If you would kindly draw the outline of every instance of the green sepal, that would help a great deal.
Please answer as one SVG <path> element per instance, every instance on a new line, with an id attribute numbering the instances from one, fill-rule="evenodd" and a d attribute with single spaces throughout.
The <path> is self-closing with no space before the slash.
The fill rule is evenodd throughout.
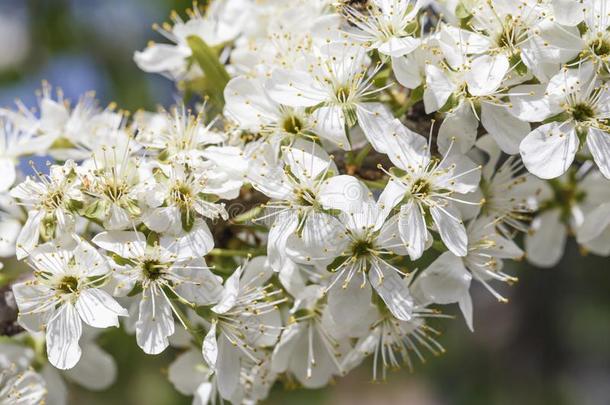
<path id="1" fill-rule="evenodd" d="M 182 227 L 185 232 L 190 232 L 192 229 L 194 225 L 195 219 L 195 212 L 191 210 L 183 210 L 181 213 L 181 221 Z"/>

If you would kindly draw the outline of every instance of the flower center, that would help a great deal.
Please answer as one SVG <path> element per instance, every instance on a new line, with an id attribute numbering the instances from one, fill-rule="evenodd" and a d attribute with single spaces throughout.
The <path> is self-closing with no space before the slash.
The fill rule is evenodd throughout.
<path id="1" fill-rule="evenodd" d="M 105 185 L 103 190 L 103 194 L 110 200 L 114 202 L 119 202 L 128 191 L 128 187 L 125 183 L 112 180 L 109 180 Z"/>
<path id="2" fill-rule="evenodd" d="M 342 87 L 338 87 L 335 91 L 335 95 L 337 99 L 340 103 L 347 103 L 349 99 L 350 95 L 350 88 L 346 86 L 340 86 Z"/>
<path id="3" fill-rule="evenodd" d="M 300 133 L 303 127 L 303 123 L 297 117 L 293 116 L 290 116 L 285 118 L 282 124 L 282 129 L 286 132 L 292 134 L 296 134 Z"/>
<path id="4" fill-rule="evenodd" d="M 570 113 L 575 121 L 581 122 L 589 120 L 595 117 L 595 112 L 592 107 L 586 104 L 580 103 L 571 107 Z"/>
<path id="5" fill-rule="evenodd" d="M 295 191 L 295 200 L 298 205 L 303 206 L 314 206 L 316 199 L 315 194 L 312 190 L 305 188 L 303 189 L 299 189 Z"/>
<path id="6" fill-rule="evenodd" d="M 360 258 L 368 256 L 371 254 L 371 251 L 374 247 L 372 242 L 367 240 L 355 240 L 351 246 L 351 250 L 352 256 L 356 258 Z"/>
<path id="7" fill-rule="evenodd" d="M 78 280 L 76 277 L 72 276 L 66 276 L 61 279 L 61 280 L 57 286 L 56 289 L 66 294 L 68 294 L 76 292 L 78 287 Z"/>
<path id="8" fill-rule="evenodd" d="M 432 185 L 425 179 L 419 178 L 421 179 L 416 180 L 411 187 L 411 193 L 414 194 L 418 194 L 425 195 L 429 194 L 432 190 Z"/>
<path id="9" fill-rule="evenodd" d="M 598 35 L 598 37 L 590 41 L 588 45 L 590 49 L 596 56 L 603 57 L 610 55 L 610 37 L 606 36 Z"/>
<path id="10" fill-rule="evenodd" d="M 44 207 L 48 209 L 48 210 L 52 210 L 59 207 L 63 205 L 64 199 L 64 193 L 60 190 L 56 190 L 49 193 L 43 203 Z"/>
<path id="11" fill-rule="evenodd" d="M 157 260 L 145 260 L 141 266 L 143 274 L 146 278 L 153 281 L 159 279 L 163 273 L 164 265 Z"/>
<path id="12" fill-rule="evenodd" d="M 186 184 L 178 182 L 172 188 L 170 194 L 171 194 L 171 198 L 175 205 L 185 208 L 190 207 L 192 204 L 193 198 L 193 194 L 189 186 Z"/>

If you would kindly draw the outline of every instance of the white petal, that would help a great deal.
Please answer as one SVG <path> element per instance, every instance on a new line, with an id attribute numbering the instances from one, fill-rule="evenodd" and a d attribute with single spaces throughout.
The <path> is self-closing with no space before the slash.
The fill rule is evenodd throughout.
<path id="1" fill-rule="evenodd" d="M 380 260 L 376 260 L 371 266 L 372 267 L 369 271 L 369 280 L 375 290 L 395 317 L 401 320 L 407 321 L 412 318 L 413 305 L 413 301 L 408 288 L 404 279 L 400 277 L 396 270 L 386 263 Z"/>
<path id="2" fill-rule="evenodd" d="M 77 311 L 73 305 L 67 303 L 62 306 L 54 316 L 53 320 L 47 325 L 46 335 L 47 351 L 48 358 L 50 363 L 57 368 L 65 370 L 74 367 L 78 362 L 81 356 L 81 349 L 79 346 L 79 340 L 82 333 L 82 324 Z"/>
<path id="3" fill-rule="evenodd" d="M 428 234 L 423 213 L 418 203 L 411 200 L 402 206 L 401 205 L 398 222 L 398 227 L 401 239 L 405 244 L 411 260 L 415 260 L 419 259 L 425 250 Z"/>
<path id="4" fill-rule="evenodd" d="M 187 261 L 177 262 L 172 265 L 171 270 L 177 276 L 186 281 L 180 284 L 175 287 L 177 293 L 189 302 L 200 305 L 210 305 L 218 302 L 222 293 L 222 278 L 213 274 L 210 270 L 206 268 L 206 262 L 201 258 Z"/>
<path id="5" fill-rule="evenodd" d="M 40 114 L 41 118 L 40 119 L 41 126 L 44 130 L 51 131 L 55 130 L 56 131 L 62 130 L 69 118 L 69 112 L 64 104 L 51 99 L 47 97 L 43 97 L 40 104 L 41 113 Z"/>
<path id="6" fill-rule="evenodd" d="M 336 209 L 347 213 L 356 211 L 361 208 L 363 201 L 369 202 L 373 202 L 370 191 L 366 185 L 353 176 L 345 175 L 340 175 L 331 177 L 323 182 L 320 187 L 318 194 L 318 200 L 325 209 Z"/>
<path id="7" fill-rule="evenodd" d="M 4 258 L 14 256 L 16 251 L 16 241 L 21 230 L 22 226 L 21 222 L 19 220 L 12 218 L 3 218 L 0 222 L 0 235 L 3 235 L 0 238 L 0 257 Z"/>
<path id="8" fill-rule="evenodd" d="M 440 127 L 438 135 L 437 142 L 439 149 L 443 154 L 447 152 L 452 141 L 454 141 L 454 149 L 456 146 L 461 153 L 466 153 L 474 146 L 476 139 L 479 122 L 468 102 L 463 102 L 452 112 L 447 114 Z"/>
<path id="9" fill-rule="evenodd" d="M 486 102 L 481 102 L 481 120 L 482 124 L 504 152 L 508 154 L 515 154 L 519 153 L 519 146 L 521 142 L 530 131 L 531 129 L 529 124 L 511 115 L 506 107 L 494 105 Z"/>
<path id="10" fill-rule="evenodd" d="M 108 273 L 110 269 L 106 260 L 95 248 L 88 243 L 81 240 L 73 252 L 75 261 L 84 274 L 88 276 L 100 276 Z"/>
<path id="11" fill-rule="evenodd" d="M 73 368 L 64 372 L 69 379 L 90 390 L 97 391 L 103 390 L 111 386 L 116 379 L 117 371 L 117 367 L 112 356 L 102 350 L 94 343 L 83 344 L 81 361 Z"/>
<path id="12" fill-rule="evenodd" d="M 345 229 L 336 218 L 325 213 L 320 213 L 314 212 L 307 215 L 300 233 L 298 234 L 294 233 L 287 238 L 286 245 L 286 254 L 295 262 L 307 265 L 315 265 L 321 267 L 325 267 L 333 261 L 336 256 L 338 250 L 344 247 L 346 238 L 344 234 Z M 328 244 L 329 239 L 336 242 L 332 245 Z"/>
<path id="13" fill-rule="evenodd" d="M 444 252 L 424 271 L 419 275 L 416 281 L 418 287 L 424 294 L 427 300 L 439 304 L 448 304 L 458 302 L 464 295 L 468 295 L 472 277 L 465 267 L 461 259 L 450 252 Z"/>
<path id="14" fill-rule="evenodd" d="M 47 392 L 44 400 L 44 404 L 53 405 L 64 405 L 68 403 L 68 389 L 65 382 L 60 373 L 60 371 L 50 365 L 44 365 L 40 374 L 43 376 Z"/>
<path id="15" fill-rule="evenodd" d="M 541 122 L 550 117 L 554 114 L 559 112 L 561 107 L 552 103 L 545 95 L 546 89 L 546 85 L 524 85 L 515 87 L 511 92 L 516 96 L 510 96 L 510 105 L 507 110 L 516 117 L 522 120 L 530 122 Z"/>
<path id="16" fill-rule="evenodd" d="M 345 131 L 345 117 L 342 108 L 339 106 L 324 106 L 315 110 L 312 115 L 315 125 L 315 129 L 316 134 L 323 138 L 327 139 L 334 143 L 343 149 L 348 150 L 350 149 L 350 144 Z"/>
<path id="17" fill-rule="evenodd" d="M 446 73 L 437 67 L 432 65 L 427 65 L 425 69 L 426 77 L 426 87 L 424 93 L 425 112 L 428 114 L 437 110 L 444 106 L 451 95 L 458 87 L 451 81 Z"/>
<path id="18" fill-rule="evenodd" d="M 284 330 L 277 345 L 275 347 L 272 356 L 272 361 L 271 368 L 273 372 L 280 373 L 284 372 L 288 369 L 290 360 L 295 350 L 295 348 L 299 342 L 299 338 L 302 331 L 306 326 L 306 324 L 300 323 L 294 323 L 288 325 Z"/>
<path id="19" fill-rule="evenodd" d="M 176 261 L 189 260 L 195 258 L 199 258 L 210 252 L 214 246 L 214 242 L 213 237 L 207 225 L 204 221 L 198 219 L 193 227 L 190 231 L 176 237 L 165 235 L 160 238 L 160 246 L 173 254 Z"/>
<path id="20" fill-rule="evenodd" d="M 212 397 L 213 391 L 213 387 L 212 383 L 206 382 L 199 385 L 194 395 L 192 405 L 208 405 Z"/>
<path id="21" fill-rule="evenodd" d="M 269 98 L 259 80 L 242 76 L 231 79 L 224 90 L 225 104 L 225 114 L 238 122 L 243 128 L 255 131 L 259 130 L 264 126 L 276 122 L 279 117 L 279 105 Z"/>
<path id="22" fill-rule="evenodd" d="M 123 229 L 128 228 L 132 221 L 131 217 L 127 210 L 121 207 L 117 203 L 113 203 L 109 206 L 108 215 L 104 222 L 104 228 L 111 230 L 119 230 Z"/>
<path id="23" fill-rule="evenodd" d="M 2 176 L 0 176 L 0 192 L 6 192 L 13 184 L 16 178 L 15 165 L 11 159 L 7 158 L 0 157 L 0 173 L 2 173 Z"/>
<path id="24" fill-rule="evenodd" d="M 593 158 L 603 175 L 608 179 L 610 179 L 610 133 L 601 131 L 601 130 L 594 128 L 590 128 L 587 137 L 587 145 Z"/>
<path id="25" fill-rule="evenodd" d="M 230 310 L 235 304 L 239 295 L 240 279 L 242 272 L 242 267 L 238 267 L 225 282 L 224 289 L 219 303 L 212 308 L 212 312 L 213 311 L 219 314 L 222 314 Z"/>
<path id="26" fill-rule="evenodd" d="M 520 151 L 524 164 L 529 171 L 540 178 L 549 179 L 558 177 L 567 171 L 573 161 L 579 146 L 578 138 L 573 127 L 569 127 L 566 132 L 560 131 L 560 126 L 556 123 L 548 123 L 537 128 L 524 138 L 520 145 Z"/>
<path id="27" fill-rule="evenodd" d="M 172 206 L 170 207 L 162 207 L 156 208 L 146 212 L 143 216 L 142 220 L 148 228 L 156 232 L 162 233 L 167 231 L 171 227 L 173 223 L 180 221 L 180 213 L 177 207 Z"/>
<path id="28" fill-rule="evenodd" d="M 356 274 L 346 286 L 344 284 L 347 274 L 340 280 L 336 281 L 336 283 L 328 293 L 328 307 L 333 318 L 337 324 L 343 329 L 352 329 L 362 322 L 362 317 L 371 305 L 371 287 L 369 283 L 363 281 L 359 274 Z"/>
<path id="29" fill-rule="evenodd" d="M 382 192 L 379 198 L 378 203 L 380 207 L 384 210 L 387 216 L 391 210 L 399 204 L 405 196 L 409 190 L 400 181 L 390 178 L 386 186 Z"/>
<path id="30" fill-rule="evenodd" d="M 424 166 L 428 163 L 429 159 L 428 143 L 424 137 L 414 132 L 409 129 L 396 119 L 392 121 L 386 136 L 385 142 L 388 148 L 386 152 L 394 165 L 404 170 L 410 171 L 420 166 Z"/>
<path id="31" fill-rule="evenodd" d="M 417 38 L 409 37 L 405 37 L 399 38 L 392 36 L 378 48 L 378 51 L 383 54 L 394 57 L 398 57 L 406 55 L 412 52 L 420 45 L 421 41 Z"/>
<path id="32" fill-rule="evenodd" d="M 525 239 L 525 245 L 528 261 L 540 267 L 552 267 L 556 265 L 562 257 L 567 237 L 566 226 L 560 221 L 561 211 L 556 209 L 544 213 L 534 219 L 531 225 L 531 229 Z"/>
<path id="33" fill-rule="evenodd" d="M 79 297 L 76 302 L 75 306 L 82 320 L 90 326 L 98 328 L 104 328 L 113 326 L 118 327 L 119 325 L 118 316 L 128 316 L 127 310 L 122 307 L 106 292 L 100 289 L 90 288 L 81 291 Z"/>
<path id="34" fill-rule="evenodd" d="M 174 332 L 175 327 L 171 307 L 167 300 L 164 293 L 157 287 L 153 285 L 143 291 L 139 307 L 139 315 L 136 324 L 136 336 L 137 342 L 144 352 L 148 354 L 158 354 L 165 350 L 169 344 L 168 339 Z"/>
<path id="35" fill-rule="evenodd" d="M 202 357 L 200 352 L 195 350 L 188 350 L 177 357 L 170 365 L 168 369 L 168 378 L 177 391 L 184 395 L 193 395 L 201 384 L 207 381 L 207 371 L 204 365 Z"/>
<path id="36" fill-rule="evenodd" d="M 186 48 L 164 44 L 154 44 L 144 50 L 135 52 L 134 59 L 139 68 L 146 72 L 157 73 L 171 72 L 179 69 L 186 68 L 187 63 L 186 58 L 190 57 L 190 51 Z"/>
<path id="37" fill-rule="evenodd" d="M 389 149 L 386 140 L 387 135 L 392 128 L 391 124 L 394 118 L 384 105 L 380 103 L 364 103 L 356 107 L 356 114 L 358 118 L 358 123 L 367 139 L 371 144 L 375 150 L 384 153 Z"/>
<path id="38" fill-rule="evenodd" d="M 414 58 L 408 56 L 406 57 L 392 57 L 392 66 L 394 74 L 400 84 L 409 89 L 414 89 L 421 85 L 423 80 L 423 74 L 422 67 L 416 62 Z"/>
<path id="39" fill-rule="evenodd" d="M 470 330 L 473 331 L 473 308 L 472 297 L 468 294 L 464 294 L 458 302 L 459 306 L 467 325 Z"/>
<path id="40" fill-rule="evenodd" d="M 139 232 L 123 231 L 111 231 L 107 232 L 103 232 L 95 236 L 92 240 L 93 243 L 105 250 L 115 253 L 121 257 L 126 258 L 136 258 L 144 256 L 146 249 L 146 238 L 144 234 Z"/>
<path id="41" fill-rule="evenodd" d="M 298 71 L 290 71 L 282 69 L 275 69 L 272 74 L 271 78 L 267 84 L 267 89 L 269 94 L 272 99 L 281 104 L 297 107 L 299 106 L 306 107 L 313 106 L 325 100 L 328 96 L 328 91 L 323 87 L 306 72 Z"/>
<path id="42" fill-rule="evenodd" d="M 298 218 L 290 212 L 279 214 L 271 227 L 268 236 L 267 250 L 269 260 L 272 267 L 275 271 L 279 271 L 287 259 L 285 250 L 287 238 L 296 231 L 298 223 Z"/>
<path id="43" fill-rule="evenodd" d="M 586 8 L 582 1 L 572 0 L 553 0 L 552 3 L 554 15 L 558 23 L 563 25 L 572 26 L 578 25 L 584 18 L 584 12 Z"/>
<path id="44" fill-rule="evenodd" d="M 468 85 L 468 91 L 475 96 L 482 96 L 492 94 L 496 91 L 504 79 L 509 68 L 510 64 L 506 55 L 501 53 L 494 56 L 487 55 L 479 56 L 471 63 L 470 68 L 463 77 Z"/>
<path id="45" fill-rule="evenodd" d="M 316 144 L 312 142 L 298 140 L 290 147 L 284 148 L 284 158 L 289 166 L 293 174 L 303 181 L 310 181 L 322 173 L 330 166 L 334 167 L 326 151 Z"/>
<path id="46" fill-rule="evenodd" d="M 447 248 L 457 256 L 466 256 L 467 252 L 468 237 L 463 223 L 457 210 L 450 205 L 442 207 L 434 205 L 429 210 L 441 237 Z"/>
<path id="47" fill-rule="evenodd" d="M 484 55 L 477 58 L 472 62 L 470 69 L 465 75 L 465 79 L 468 84 L 468 89 L 471 94 L 475 96 L 480 96 L 492 94 L 498 89 L 508 71 L 510 64 L 506 55 L 500 53 L 494 56 Z"/>
<path id="48" fill-rule="evenodd" d="M 38 244 L 40 233 L 41 222 L 44 217 L 45 213 L 44 211 L 36 211 L 34 210 L 29 212 L 28 217 L 16 241 L 16 256 L 18 260 L 20 260 L 28 256 Z"/>
<path id="49" fill-rule="evenodd" d="M 218 357 L 218 347 L 216 335 L 216 322 L 212 322 L 211 326 L 209 330 L 204 339 L 202 347 L 202 354 L 204 359 L 210 368 L 211 370 L 215 370 Z"/>
<path id="50" fill-rule="evenodd" d="M 589 212 L 585 213 L 585 219 L 582 225 L 576 230 L 578 243 L 582 244 L 593 240 L 603 233 L 610 225 L 610 201 L 594 208 Z"/>
<path id="51" fill-rule="evenodd" d="M 218 389 L 221 396 L 225 399 L 230 400 L 232 397 L 239 384 L 241 368 L 239 349 L 232 344 L 223 333 L 220 334 L 218 345 L 218 358 L 216 370 Z"/>

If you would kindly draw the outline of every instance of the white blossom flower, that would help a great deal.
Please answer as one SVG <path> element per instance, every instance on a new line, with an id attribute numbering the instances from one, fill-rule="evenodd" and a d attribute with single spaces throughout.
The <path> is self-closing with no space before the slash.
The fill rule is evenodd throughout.
<path id="1" fill-rule="evenodd" d="M 424 316 L 434 316 L 434 313 L 423 308 L 418 316 L 408 321 L 398 320 L 388 313 L 378 312 L 366 335 L 358 339 L 353 349 L 348 353 L 343 361 L 344 368 L 349 371 L 371 355 L 373 355 L 373 380 L 386 380 L 387 370 L 398 370 L 404 363 L 409 370 L 413 372 L 413 356 L 425 363 L 424 349 L 437 356 L 446 351 L 434 337 L 441 333 L 427 325 Z"/>
<path id="2" fill-rule="evenodd" d="M 362 43 L 369 49 L 376 49 L 382 54 L 394 57 L 403 56 L 411 52 L 419 46 L 420 41 L 417 37 L 419 26 L 416 17 L 422 5 L 422 0 L 371 0 L 366 8 L 366 12 L 362 12 L 355 7 L 347 5 L 341 8 L 349 20 L 358 30 L 348 31 L 351 37 Z"/>
<path id="3" fill-rule="evenodd" d="M 349 150 L 351 145 L 345 130 L 358 123 L 369 141 L 376 150 L 384 152 L 383 133 L 384 123 L 390 118 L 390 114 L 382 104 L 370 100 L 381 90 L 374 87 L 373 78 L 381 66 L 379 65 L 369 73 L 370 60 L 363 50 L 351 44 L 333 43 L 320 48 L 317 55 L 307 59 L 299 69 L 288 70 L 279 68 L 273 71 L 267 87 L 269 96 L 278 103 L 294 107 L 317 107 L 312 115 L 317 132 L 332 140 L 343 149 Z"/>
<path id="4" fill-rule="evenodd" d="M 5 405 L 22 405 L 45 404 L 46 391 L 44 381 L 41 376 L 32 370 L 21 371 L 14 364 L 0 370 L 0 404 Z"/>
<path id="5" fill-rule="evenodd" d="M 278 162 L 273 149 L 266 147 L 254 153 L 249 174 L 253 186 L 273 199 L 264 205 L 272 211 L 266 216 L 258 219 L 274 218 L 268 237 L 267 250 L 271 265 L 277 272 L 281 269 L 288 258 L 286 254 L 286 247 L 290 240 L 302 239 L 309 249 L 323 248 L 327 237 L 335 232 L 339 223 L 328 211 L 341 208 L 357 202 L 361 195 L 357 180 L 349 176 L 340 176 L 328 177 L 329 173 L 335 171 L 336 167 L 324 150 L 313 143 L 299 141 L 288 147 L 283 148 L 283 160 Z M 356 195 L 347 195 L 352 191 L 356 191 Z"/>
<path id="6" fill-rule="evenodd" d="M 128 231 L 109 231 L 101 233 L 93 238 L 94 243 L 114 255 L 113 274 L 115 281 L 115 295 L 124 296 L 136 288 L 141 289 L 138 302 L 138 319 L 136 323 L 136 336 L 138 345 L 148 354 L 159 354 L 169 345 L 168 339 L 174 332 L 174 312 L 179 321 L 184 322 L 176 306 L 180 302 L 188 304 L 208 305 L 218 301 L 221 287 L 219 278 L 210 272 L 202 256 L 213 248 L 213 239 L 206 225 L 197 221 L 191 231 L 178 237 L 164 235 L 149 246 L 144 233 Z M 176 296 L 178 302 L 172 302 Z"/>
<path id="7" fill-rule="evenodd" d="M 312 262 L 329 257 L 335 260 L 336 265 L 328 268 L 335 273 L 332 281 L 327 288 L 329 309 L 334 319 L 345 320 L 366 312 L 372 297 L 372 289 L 378 295 L 392 314 L 397 318 L 405 321 L 411 319 L 413 303 L 406 284 L 401 276 L 406 273 L 388 262 L 394 253 L 406 254 L 406 250 L 398 235 L 396 217 L 386 222 L 388 211 L 380 208 L 371 197 L 363 201 L 359 207 L 339 215 L 342 226 L 341 233 L 336 233 L 332 244 L 327 243 L 323 253 L 318 249 L 308 249 L 304 246 L 299 246 L 294 249 L 300 254 L 294 258 L 302 263 Z"/>
<path id="8" fill-rule="evenodd" d="M 13 290 L 19 309 L 19 322 L 28 330 L 34 332 L 45 331 L 48 359 L 58 369 L 68 369 L 74 367 L 78 362 L 82 354 L 79 342 L 82 332 L 82 322 L 96 328 L 103 328 L 119 325 L 118 316 L 127 316 L 127 311 L 123 308 L 106 292 L 97 286 L 110 275 L 110 270 L 106 261 L 93 247 L 84 241 L 79 241 L 73 251 L 49 244 L 42 245 L 30 254 L 29 263 L 35 270 L 35 279 L 13 285 Z"/>
<path id="9" fill-rule="evenodd" d="M 525 239 L 525 248 L 528 261 L 540 267 L 554 267 L 562 257 L 569 233 L 575 233 L 584 246 L 589 246 L 593 252 L 601 248 L 596 244 L 598 235 L 602 244 L 604 240 L 601 233 L 597 234 L 597 229 L 602 230 L 604 222 L 600 222 L 592 227 L 590 222 L 584 228 L 584 220 L 608 200 L 608 193 L 610 182 L 598 171 L 591 168 L 592 164 L 585 164 L 577 171 L 570 171 L 564 175 L 546 184 L 539 196 L 540 206 L 537 214 L 534 218 Z M 591 218 L 598 218 L 597 214 Z M 601 251 L 605 252 L 604 246 Z"/>
<path id="10" fill-rule="evenodd" d="M 242 366 L 248 363 L 257 365 L 260 361 L 257 348 L 271 346 L 276 343 L 281 331 L 281 322 L 278 305 L 284 301 L 280 294 L 280 290 L 273 289 L 273 285 L 263 285 L 273 273 L 264 256 L 258 256 L 239 268 L 227 279 L 219 302 L 211 308 L 211 326 L 204 340 L 202 348 L 203 356 L 210 368 L 215 372 L 218 389 L 221 396 L 226 399 L 232 399 L 240 383 L 240 374 Z"/>
<path id="11" fill-rule="evenodd" d="M 174 233 L 180 233 L 181 229 L 188 232 L 192 227 L 197 217 L 212 219 L 222 218 L 226 220 L 228 216 L 223 203 L 216 203 L 215 189 L 208 186 L 208 175 L 209 169 L 203 169 L 202 166 L 195 168 L 184 165 L 178 164 L 169 166 L 168 168 L 162 167 L 146 182 L 142 192 L 142 199 L 152 208 L 143 215 L 143 222 L 152 230 L 156 232 L 165 232 L 169 230 Z"/>
<path id="12" fill-rule="evenodd" d="M 412 286 L 413 294 L 424 304 L 436 303 L 443 304 L 458 303 L 469 328 L 473 331 L 473 305 L 469 290 L 472 279 L 481 282 L 500 302 L 506 302 L 506 299 L 490 286 L 489 281 L 497 280 L 507 283 L 513 283 L 518 280 L 502 271 L 502 259 L 518 259 L 523 257 L 523 253 L 513 241 L 502 236 L 496 231 L 494 223 L 483 218 L 472 222 L 468 226 L 469 239 L 468 254 L 463 257 L 459 257 L 450 252 L 444 252 L 425 270 L 417 276 Z"/>
<path id="13" fill-rule="evenodd" d="M 388 172 L 390 179 L 380 198 L 380 203 L 389 211 L 400 204 L 398 219 L 398 229 L 400 237 L 404 243 L 410 257 L 414 260 L 419 258 L 432 240 L 426 221 L 426 215 L 430 215 L 443 242 L 456 256 L 465 256 L 467 252 L 467 234 L 455 203 L 473 204 L 459 198 L 459 194 L 469 193 L 475 190 L 479 182 L 481 166 L 477 166 L 467 157 L 452 152 L 451 147 L 442 159 L 433 158 L 430 154 L 425 138 L 412 132 L 397 121 L 391 134 L 388 138 L 392 149 L 388 156 L 399 170 Z"/>
<path id="14" fill-rule="evenodd" d="M 606 177 L 610 179 L 610 139 L 608 125 L 610 114 L 610 92 L 605 84 L 598 82 L 593 65 L 584 64 L 575 69 L 565 69 L 552 78 L 544 92 L 537 86 L 526 86 L 534 95 L 516 98 L 514 113 L 521 119 L 541 122 L 553 116 L 558 116 L 556 120 L 542 125 L 535 129 L 521 142 L 520 150 L 523 161 L 528 170 L 539 177 L 546 179 L 559 177 L 570 167 L 581 145 L 580 137 L 587 147 L 601 171 Z"/>
<path id="15" fill-rule="evenodd" d="M 189 13 L 189 19 L 185 22 L 175 11 L 171 16 L 173 24 L 165 23 L 160 26 L 155 24 L 153 28 L 174 44 L 157 44 L 152 41 L 144 51 L 134 53 L 134 61 L 144 72 L 160 73 L 174 80 L 190 79 L 202 76 L 202 71 L 189 64 L 188 59 L 193 55 L 187 41 L 188 37 L 193 36 L 199 37 L 212 47 L 221 46 L 233 40 L 240 32 L 243 23 L 248 16 L 247 10 L 249 2 L 242 0 L 214 1 L 204 15 L 196 5 Z"/>
<path id="16" fill-rule="evenodd" d="M 27 256 L 39 243 L 69 236 L 73 230 L 75 219 L 72 211 L 80 206 L 83 200 L 82 194 L 78 188 L 79 181 L 76 172 L 76 164 L 72 161 L 68 161 L 62 166 L 55 165 L 50 167 L 50 175 L 45 175 L 36 171 L 39 182 L 35 181 L 30 177 L 13 188 L 10 193 L 11 197 L 17 199 L 18 203 L 28 208 L 28 217 L 16 241 L 17 258 L 21 259 Z"/>
<path id="17" fill-rule="evenodd" d="M 278 342 L 273 351 L 271 367 L 272 371 L 279 373 L 286 372 L 292 373 L 305 388 L 317 388 L 325 386 L 334 375 L 344 375 L 344 369 L 341 363 L 341 358 L 349 349 L 349 345 L 342 339 L 335 338 L 337 330 L 320 299 L 323 295 L 323 290 L 318 286 L 312 285 L 302 291 L 291 311 L 292 315 Z"/>

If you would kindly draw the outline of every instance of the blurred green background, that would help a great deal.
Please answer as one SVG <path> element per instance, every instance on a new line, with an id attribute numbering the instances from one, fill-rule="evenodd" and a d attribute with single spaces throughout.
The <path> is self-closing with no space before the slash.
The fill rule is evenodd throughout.
<path id="1" fill-rule="evenodd" d="M 501 288 L 511 303 L 502 305 L 476 284 L 473 288 L 475 307 L 475 332 L 470 334 L 458 313 L 448 309 L 456 318 L 436 325 L 443 333 L 440 340 L 448 352 L 440 358 L 429 358 L 426 364 L 418 364 L 414 373 L 403 371 L 391 373 L 386 383 L 370 384 L 371 368 L 366 365 L 326 389 L 317 391 L 274 389 L 266 404 L 513 404 L 610 404 L 610 262 L 606 259 L 580 255 L 575 245 L 569 244 L 564 260 L 554 269 L 536 269 L 524 263 L 513 265 L 511 271 L 521 279 L 517 286 Z M 35 92 L 43 79 L 63 89 L 68 99 L 75 100 L 84 91 L 95 90 L 103 105 L 115 100 L 121 108 L 132 110 L 170 104 L 179 98 L 171 82 L 161 77 L 141 72 L 132 61 L 133 52 L 144 47 L 149 40 L 164 41 L 151 30 L 151 23 L 165 21 L 171 9 L 184 10 L 191 1 L 162 0 L 0 0 L 0 106 L 10 106 L 17 97 L 30 107 L 35 105 Z M 177 394 L 165 378 L 166 368 L 176 353 L 170 350 L 159 356 L 145 356 L 135 343 L 135 339 L 117 330 L 102 336 L 101 345 L 114 355 L 119 367 L 118 381 L 110 390 L 93 394 L 71 385 L 70 404 L 113 404 L 144 405 L 190 404 L 191 399 Z"/>

